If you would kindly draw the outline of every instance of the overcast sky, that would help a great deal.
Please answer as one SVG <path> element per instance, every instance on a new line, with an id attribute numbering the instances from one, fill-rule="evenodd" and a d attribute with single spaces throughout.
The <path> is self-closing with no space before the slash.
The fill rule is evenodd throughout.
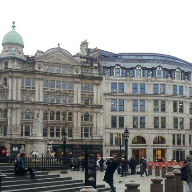
<path id="1" fill-rule="evenodd" d="M 25 48 L 24 53 L 30 55 L 34 55 L 37 50 L 45 51 L 56 46 L 59 42 L 63 48 L 74 54 L 79 52 L 79 46 L 82 41 L 86 39 L 88 40 L 90 48 L 99 47 L 97 48 L 116 53 L 125 52 L 142 52 L 161 53 L 178 57 L 192 63 L 192 1 L 188 0 L 115 0 L 62 0 L 5 0 L 0 2 L 0 39 L 3 39 L 4 35 L 11 30 L 12 21 L 16 21 L 16 29 L 24 39 Z"/>

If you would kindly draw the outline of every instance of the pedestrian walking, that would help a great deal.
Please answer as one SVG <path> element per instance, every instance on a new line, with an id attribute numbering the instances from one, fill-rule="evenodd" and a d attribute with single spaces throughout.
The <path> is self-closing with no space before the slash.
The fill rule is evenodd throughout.
<path id="1" fill-rule="evenodd" d="M 105 180 L 107 184 L 108 183 L 111 189 L 111 192 L 116 192 L 113 184 L 113 175 L 118 166 L 117 157 L 117 155 L 114 155 L 113 157 L 113 161 L 111 162 L 107 160 L 107 157 L 105 160 L 107 167 L 106 172 L 104 178 L 104 182 Z"/>
<path id="2" fill-rule="evenodd" d="M 142 178 L 144 173 L 145 173 L 147 177 L 148 175 L 146 171 L 147 165 L 146 157 L 145 156 L 142 162 L 143 171 L 141 172 L 141 176 Z"/>
<path id="3" fill-rule="evenodd" d="M 120 164 L 122 168 L 121 171 L 121 177 L 123 177 L 123 173 L 125 172 L 125 178 L 126 176 L 126 171 L 127 163 L 125 159 L 123 157 L 122 160 Z"/>
<path id="4" fill-rule="evenodd" d="M 189 187 L 188 191 L 186 192 L 192 192 L 192 168 L 191 159 L 191 155 L 188 155 L 186 158 L 186 160 L 183 165 L 182 167 L 186 167 L 187 174 L 188 178 L 187 181 L 186 181 Z"/>
<path id="5" fill-rule="evenodd" d="M 129 164 L 129 165 L 131 169 L 131 174 L 135 174 L 135 170 L 136 164 L 135 166 L 136 162 L 135 160 L 132 156 Z"/>
<path id="6" fill-rule="evenodd" d="M 99 163 L 100 163 L 100 172 L 103 172 L 103 168 L 104 160 L 102 156 Z"/>

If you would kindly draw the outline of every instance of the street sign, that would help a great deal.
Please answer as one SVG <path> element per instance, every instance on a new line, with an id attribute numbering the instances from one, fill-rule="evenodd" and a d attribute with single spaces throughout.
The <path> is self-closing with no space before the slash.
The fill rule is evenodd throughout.
<path id="1" fill-rule="evenodd" d="M 96 189 L 96 162 L 97 154 L 95 153 L 85 153 L 85 186 L 94 186 L 92 187 Z"/>

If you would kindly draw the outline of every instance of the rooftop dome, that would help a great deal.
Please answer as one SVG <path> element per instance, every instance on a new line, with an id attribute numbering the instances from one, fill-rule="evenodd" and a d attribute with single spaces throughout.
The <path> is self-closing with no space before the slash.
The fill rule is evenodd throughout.
<path id="1" fill-rule="evenodd" d="M 16 33 L 15 26 L 16 28 L 15 23 L 13 20 L 12 30 L 5 35 L 2 41 L 2 44 L 7 43 L 14 43 L 19 44 L 23 46 L 24 46 L 24 42 L 22 37 L 21 36 L 17 31 Z"/>

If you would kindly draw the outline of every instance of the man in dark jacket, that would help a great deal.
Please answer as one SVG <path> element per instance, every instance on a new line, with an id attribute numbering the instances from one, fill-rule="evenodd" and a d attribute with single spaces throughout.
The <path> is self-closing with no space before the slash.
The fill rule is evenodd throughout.
<path id="1" fill-rule="evenodd" d="M 189 187 L 188 191 L 186 192 L 192 192 L 192 168 L 191 159 L 191 155 L 187 155 L 186 160 L 183 165 L 182 167 L 185 167 L 186 166 L 187 175 L 188 177 L 187 181 L 186 181 Z"/>
<path id="2" fill-rule="evenodd" d="M 122 168 L 121 171 L 121 177 L 123 177 L 123 173 L 125 172 L 125 177 L 126 175 L 126 171 L 127 163 L 125 159 L 123 157 L 122 160 L 120 164 Z"/>
<path id="3" fill-rule="evenodd" d="M 130 169 L 131 167 L 131 174 L 135 174 L 136 162 L 134 158 L 132 156 L 129 164 Z"/>
<path id="4" fill-rule="evenodd" d="M 18 159 L 16 165 L 14 169 L 15 170 L 15 174 L 18 175 L 25 175 L 26 172 L 29 172 L 31 176 L 31 179 L 37 179 L 37 177 L 35 177 L 35 173 L 34 175 L 32 168 L 27 167 L 27 163 L 26 160 L 27 156 L 25 152 L 24 152 L 20 154 L 21 158 Z"/>
<path id="5" fill-rule="evenodd" d="M 141 177 L 144 177 L 142 176 L 145 171 L 146 176 L 148 176 L 147 172 L 146 171 L 147 165 L 146 158 L 145 156 L 142 162 L 143 172 L 142 170 Z"/>
<path id="6" fill-rule="evenodd" d="M 99 163 L 100 163 L 100 172 L 103 172 L 103 167 L 104 161 L 102 156 Z"/>
<path id="7" fill-rule="evenodd" d="M 115 192 L 115 189 L 113 185 L 113 175 L 118 166 L 117 157 L 115 154 L 113 157 L 113 161 L 111 162 L 108 161 L 106 157 L 105 161 L 107 165 L 107 169 L 104 177 L 104 182 L 105 180 L 107 184 L 108 183 L 111 188 L 111 192 Z"/>

